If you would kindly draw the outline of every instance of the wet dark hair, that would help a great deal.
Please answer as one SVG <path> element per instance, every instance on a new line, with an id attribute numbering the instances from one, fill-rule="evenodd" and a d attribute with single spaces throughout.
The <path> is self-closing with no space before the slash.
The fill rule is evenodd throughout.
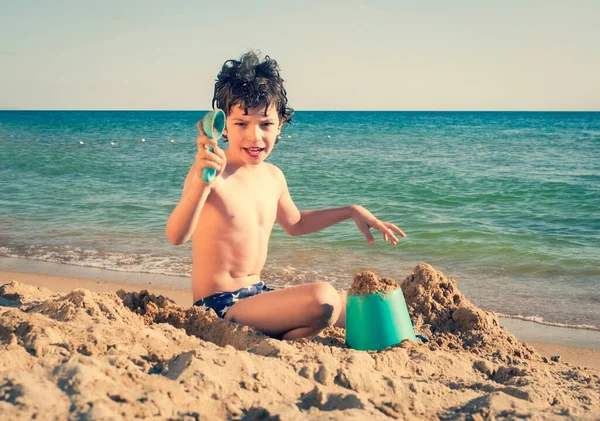
<path id="1" fill-rule="evenodd" d="M 241 56 L 240 60 L 229 60 L 225 62 L 217 77 L 215 85 L 212 106 L 222 109 L 228 116 L 233 105 L 243 106 L 247 114 L 248 108 L 254 108 L 265 104 L 265 115 L 271 104 L 275 104 L 280 119 L 284 119 L 285 123 L 290 123 L 294 110 L 287 105 L 288 101 L 286 91 L 283 85 L 283 80 L 280 75 L 280 70 L 276 61 L 267 56 L 261 61 L 256 53 L 249 52 Z"/>

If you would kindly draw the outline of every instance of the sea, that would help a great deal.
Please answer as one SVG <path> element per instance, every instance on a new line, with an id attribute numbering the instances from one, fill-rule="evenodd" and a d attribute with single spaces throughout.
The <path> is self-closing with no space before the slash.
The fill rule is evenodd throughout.
<path id="1" fill-rule="evenodd" d="M 370 246 L 351 219 L 309 236 L 289 237 L 277 224 L 273 230 L 263 278 L 276 288 L 314 281 L 329 281 L 339 288 L 348 288 L 356 272 L 368 269 L 401 282 L 419 263 L 426 262 L 456 281 L 460 289 L 476 306 L 508 316 L 550 325 L 600 330 L 600 112 L 456 112 L 298 111 L 267 160 L 284 170 L 292 197 L 300 210 L 361 204 L 382 220 L 395 223 L 408 235 L 395 246 L 380 239 Z M 196 153 L 196 124 L 207 111 L 0 111 L 0 257 L 32 262 L 39 261 L 137 274 L 158 274 L 175 286 L 190 287 L 191 245 L 172 246 L 165 237 L 165 223 L 180 197 L 184 179 Z"/>

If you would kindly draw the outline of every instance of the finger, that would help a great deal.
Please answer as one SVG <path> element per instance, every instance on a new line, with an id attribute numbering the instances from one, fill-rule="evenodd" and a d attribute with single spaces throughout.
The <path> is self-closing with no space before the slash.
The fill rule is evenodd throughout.
<path id="1" fill-rule="evenodd" d="M 391 223 L 385 223 L 388 228 L 389 228 L 400 235 L 401 237 L 405 237 L 406 235 L 400 228 L 395 225 Z"/>
<path id="2" fill-rule="evenodd" d="M 208 149 L 209 145 L 216 149 L 217 145 L 218 145 L 216 140 L 210 138 L 204 135 L 199 135 L 197 138 L 198 149 L 200 150 L 204 149 Z"/>
<path id="3" fill-rule="evenodd" d="M 200 171 L 201 170 L 205 168 L 209 168 L 216 169 L 218 172 L 222 167 L 220 163 L 214 161 L 204 160 L 200 160 L 202 161 L 197 161 Z"/>
<path id="4" fill-rule="evenodd" d="M 216 154 L 207 150 L 202 150 L 197 153 L 196 157 L 196 161 L 198 162 L 207 161 L 214 162 L 222 166 L 224 165 L 224 160 Z"/>
<path id="5" fill-rule="evenodd" d="M 226 161 L 226 158 L 225 151 L 219 147 L 216 147 L 214 151 L 214 153 L 218 155 L 223 161 Z"/>
<path id="6" fill-rule="evenodd" d="M 384 234 L 384 240 L 387 236 L 390 240 L 393 245 L 397 244 L 398 240 L 390 228 L 388 228 L 386 223 L 378 223 L 380 224 L 376 224 L 376 229 L 377 229 L 382 232 L 383 236 Z"/>
<path id="7" fill-rule="evenodd" d="M 367 241 L 369 244 L 373 244 L 374 242 L 374 238 L 369 229 L 366 223 L 360 223 L 360 225 L 358 226 L 360 230 L 363 234 L 367 240 Z"/>
<path id="8" fill-rule="evenodd" d="M 388 241 L 388 237 L 386 233 L 384 231 L 383 236 L 383 240 L 387 242 Z"/>
<path id="9" fill-rule="evenodd" d="M 398 240 L 391 230 L 388 229 L 384 227 L 384 231 L 383 231 L 386 236 L 390 238 L 391 243 L 394 245 L 398 243 Z"/>
<path id="10" fill-rule="evenodd" d="M 197 138 L 197 142 L 199 145 L 201 144 L 215 147 L 218 145 L 217 141 L 213 139 L 203 135 L 199 135 Z"/>
<path id="11" fill-rule="evenodd" d="M 199 132 L 201 136 L 206 136 L 206 134 L 203 129 L 203 121 L 201 120 L 197 122 L 197 127 Z"/>

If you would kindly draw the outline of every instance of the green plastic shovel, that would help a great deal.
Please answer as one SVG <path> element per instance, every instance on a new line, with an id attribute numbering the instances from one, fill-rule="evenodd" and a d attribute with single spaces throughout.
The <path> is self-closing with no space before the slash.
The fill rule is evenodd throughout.
<path id="1" fill-rule="evenodd" d="M 221 109 L 213 109 L 202 119 L 202 126 L 205 133 L 208 137 L 218 141 L 221 137 L 225 128 L 226 115 Z M 212 181 L 216 174 L 216 169 L 212 168 L 204 168 L 202 172 L 202 179 L 206 184 Z M 214 152 L 214 148 L 209 145 L 209 151 Z"/>

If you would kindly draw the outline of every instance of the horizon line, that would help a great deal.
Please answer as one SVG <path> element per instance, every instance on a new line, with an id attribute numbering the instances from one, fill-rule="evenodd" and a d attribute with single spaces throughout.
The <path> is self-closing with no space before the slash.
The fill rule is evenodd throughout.
<path id="1" fill-rule="evenodd" d="M 491 109 L 487 110 L 483 109 L 479 110 L 459 109 L 295 109 L 294 112 L 500 112 L 504 113 L 513 112 L 532 112 L 549 113 L 554 112 L 559 113 L 570 112 L 593 113 L 600 112 L 600 109 L 596 110 L 577 110 L 568 109 L 560 110 L 550 109 L 546 110 L 542 109 L 503 109 L 499 110 Z M 50 112 L 54 111 L 69 112 L 76 112 L 80 111 L 89 112 L 103 112 L 110 111 L 123 112 L 125 111 L 132 112 L 207 112 L 211 109 L 115 109 L 26 109 L 6 107 L 0 107 L 0 111 L 39 111 Z"/>

